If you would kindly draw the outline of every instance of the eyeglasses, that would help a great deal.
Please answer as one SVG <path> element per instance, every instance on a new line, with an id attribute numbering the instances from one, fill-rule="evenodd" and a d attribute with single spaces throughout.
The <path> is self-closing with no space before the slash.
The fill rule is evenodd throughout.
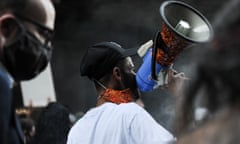
<path id="1" fill-rule="evenodd" d="M 44 45 L 49 45 L 52 41 L 54 35 L 54 31 L 51 29 L 47 27 L 40 23 L 39 23 L 32 19 L 21 15 L 15 13 L 14 15 L 21 20 L 28 22 L 32 24 L 38 28 L 39 29 L 40 29 L 39 31 L 44 38 L 45 38 Z"/>

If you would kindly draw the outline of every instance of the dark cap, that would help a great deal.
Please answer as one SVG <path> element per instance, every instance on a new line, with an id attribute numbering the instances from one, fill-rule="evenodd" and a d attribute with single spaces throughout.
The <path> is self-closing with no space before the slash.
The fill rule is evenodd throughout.
<path id="1" fill-rule="evenodd" d="M 131 56 L 136 54 L 137 49 L 131 48 L 133 49 L 125 49 L 123 48 L 118 44 L 114 42 L 100 42 L 102 43 L 98 43 L 89 48 L 83 56 L 80 67 L 81 76 L 86 76 L 91 79 L 93 78 L 98 80 L 106 74 L 116 65 L 118 61 L 126 57 Z"/>

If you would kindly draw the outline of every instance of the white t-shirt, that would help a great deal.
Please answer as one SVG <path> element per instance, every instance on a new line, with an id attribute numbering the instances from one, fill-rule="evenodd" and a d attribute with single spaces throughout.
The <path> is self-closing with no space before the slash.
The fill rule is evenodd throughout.
<path id="1" fill-rule="evenodd" d="M 94 108 L 90 110 L 79 120 L 76 123 L 71 129 L 68 135 L 68 139 L 67 144 L 168 144 L 173 143 L 176 139 L 164 128 L 160 125 L 141 107 L 135 103 L 130 103 L 122 104 L 118 105 L 113 103 L 106 103 L 98 107 Z"/>

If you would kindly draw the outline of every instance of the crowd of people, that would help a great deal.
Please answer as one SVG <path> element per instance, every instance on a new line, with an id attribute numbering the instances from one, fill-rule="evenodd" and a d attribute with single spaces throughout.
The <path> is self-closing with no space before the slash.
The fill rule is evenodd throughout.
<path id="1" fill-rule="evenodd" d="M 70 112 L 65 106 L 59 103 L 49 103 L 42 111 L 37 121 L 33 121 L 28 117 L 18 117 L 15 112 L 12 102 L 12 94 L 11 90 L 14 83 L 31 79 L 39 75 L 46 67 L 51 58 L 52 50 L 52 45 L 51 41 L 55 23 L 55 10 L 52 0 L 0 0 L 0 110 L 2 115 L 0 118 L 0 143 L 3 144 L 65 144 L 104 144 L 108 143 L 117 144 L 168 144 L 172 143 L 187 144 L 193 143 L 200 144 L 221 144 L 238 143 L 240 131 L 240 97 L 238 96 L 240 88 L 240 42 L 238 39 L 240 35 L 240 0 L 232 0 L 236 3 L 223 16 L 224 23 L 215 26 L 215 37 L 208 45 L 204 45 L 205 51 L 198 57 L 202 58 L 197 63 L 195 76 L 187 87 L 181 87 L 184 80 L 181 75 L 177 75 L 173 69 L 169 68 L 169 86 L 164 88 L 169 88 L 177 98 L 175 132 L 171 133 L 161 125 L 145 110 L 141 101 L 141 94 L 136 83 L 136 75 L 134 65 L 131 56 L 135 55 L 137 51 L 129 51 L 117 43 L 107 41 L 98 43 L 91 46 L 87 49 L 82 59 L 80 66 L 80 75 L 85 76 L 94 83 L 96 90 L 96 107 L 89 110 L 75 122 L 71 124 Z M 205 112 L 201 119 L 197 119 L 195 114 L 201 107 Z M 28 12 L 34 9 L 34 13 Z M 233 17 L 227 17 L 234 13 Z M 184 88 L 184 91 L 177 91 Z"/>

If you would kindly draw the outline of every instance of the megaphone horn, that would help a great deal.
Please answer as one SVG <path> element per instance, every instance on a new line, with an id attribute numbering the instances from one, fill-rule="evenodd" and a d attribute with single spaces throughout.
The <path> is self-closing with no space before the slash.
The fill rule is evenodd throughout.
<path id="1" fill-rule="evenodd" d="M 167 83 L 166 74 L 163 69 L 168 68 L 169 65 L 174 62 L 175 59 L 182 51 L 184 49 L 190 45 L 197 43 L 202 43 L 207 42 L 211 40 L 213 36 L 213 31 L 211 26 L 206 18 L 198 11 L 192 7 L 182 2 L 178 1 L 174 1 L 170 0 L 171 1 L 166 1 L 161 4 L 160 9 L 160 14 L 163 20 L 162 24 L 161 31 L 157 32 L 153 44 L 153 48 L 149 49 L 145 55 L 143 59 L 143 63 L 137 72 L 136 79 L 137 84 L 140 91 L 145 92 L 151 91 L 159 86 Z M 162 77 L 159 79 L 157 78 Z"/>
<path id="2" fill-rule="evenodd" d="M 178 1 L 166 1 L 161 4 L 160 9 L 160 14 L 163 20 L 161 32 L 157 32 L 155 38 L 153 47 L 152 68 L 152 79 L 157 80 L 156 67 L 156 62 L 163 67 L 168 66 L 173 62 L 178 54 L 185 48 L 192 44 L 197 43 L 202 43 L 207 42 L 211 40 L 213 36 L 213 31 L 211 26 L 207 19 L 197 10 L 189 5 L 185 3 Z"/>

